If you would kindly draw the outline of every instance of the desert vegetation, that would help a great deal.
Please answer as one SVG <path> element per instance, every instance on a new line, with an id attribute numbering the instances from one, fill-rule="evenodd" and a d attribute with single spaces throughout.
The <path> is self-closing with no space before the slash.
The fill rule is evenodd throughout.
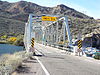
<path id="1" fill-rule="evenodd" d="M 19 65 L 20 67 L 23 61 L 25 61 L 32 56 L 32 53 L 30 52 L 28 53 L 24 51 L 19 51 L 21 52 L 17 52 L 13 54 L 5 54 L 1 56 L 0 57 L 0 75 L 6 75 L 4 74 L 11 75 L 11 73 L 15 71 Z"/>
<path id="2" fill-rule="evenodd" d="M 23 42 L 23 35 L 14 36 L 4 35 L 0 37 L 0 43 L 3 44 L 3 43 L 8 44 L 12 44 L 18 46 L 23 46 L 24 45 Z"/>

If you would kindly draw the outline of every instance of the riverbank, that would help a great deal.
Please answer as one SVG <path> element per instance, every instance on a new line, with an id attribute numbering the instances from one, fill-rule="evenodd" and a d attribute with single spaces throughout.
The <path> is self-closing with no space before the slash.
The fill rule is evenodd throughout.
<path id="1" fill-rule="evenodd" d="M 15 71 L 19 65 L 20 67 L 22 63 L 22 62 L 26 60 L 32 56 L 32 53 L 31 52 L 27 53 L 26 51 L 19 51 L 21 52 L 17 52 L 13 54 L 5 54 L 1 56 L 0 57 L 0 75 L 5 75 L 5 74 L 9 75 L 7 74 L 11 75 L 11 73 Z"/>
<path id="2" fill-rule="evenodd" d="M 6 35 L 4 35 L 0 37 L 0 44 L 10 44 L 18 46 L 24 46 L 24 44 L 23 39 L 24 35 L 12 36 Z"/>
<path id="3" fill-rule="evenodd" d="M 4 41 L 0 40 L 0 44 L 7 44 L 7 41 Z"/>
<path id="4" fill-rule="evenodd" d="M 17 40 L 14 42 L 9 41 L 5 40 L 0 40 L 0 44 L 9 44 L 19 46 L 24 46 L 23 40 Z"/>

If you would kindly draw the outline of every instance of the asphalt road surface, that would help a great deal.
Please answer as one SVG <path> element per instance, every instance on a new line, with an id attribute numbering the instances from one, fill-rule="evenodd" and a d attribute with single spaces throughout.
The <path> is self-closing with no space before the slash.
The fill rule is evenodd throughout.
<path id="1" fill-rule="evenodd" d="M 45 74 L 46 75 L 100 75 L 100 61 L 89 58 L 76 56 L 72 55 L 68 55 L 65 51 L 50 47 L 39 44 L 35 44 L 35 47 L 40 54 L 41 55 L 43 56 L 35 56 L 38 58 L 39 62 L 41 62 L 43 70 L 44 70 Z M 39 75 L 41 75 L 40 73 Z"/>

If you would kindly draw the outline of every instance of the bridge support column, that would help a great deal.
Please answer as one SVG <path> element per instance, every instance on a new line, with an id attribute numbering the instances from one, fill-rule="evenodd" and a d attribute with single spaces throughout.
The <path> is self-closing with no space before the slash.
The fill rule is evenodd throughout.
<path id="1" fill-rule="evenodd" d="M 58 23 L 57 21 L 56 30 L 56 43 L 58 47 Z"/>
<path id="2" fill-rule="evenodd" d="M 25 29 L 24 42 L 26 47 L 26 51 L 29 52 L 30 47 L 31 43 L 31 38 L 32 38 L 31 34 L 32 30 L 32 14 L 30 14 L 29 17 L 28 23 L 26 23 L 25 28 Z"/>
<path id="3" fill-rule="evenodd" d="M 68 22 L 68 17 L 66 15 L 64 18 L 65 21 L 64 22 L 66 29 L 68 37 L 69 44 L 67 45 L 72 46 L 72 39 L 69 27 Z"/>

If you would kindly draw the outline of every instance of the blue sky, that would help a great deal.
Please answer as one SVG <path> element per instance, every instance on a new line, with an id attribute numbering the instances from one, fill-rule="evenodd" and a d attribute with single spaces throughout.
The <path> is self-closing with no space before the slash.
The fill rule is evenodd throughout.
<path id="1" fill-rule="evenodd" d="M 100 18 L 100 0 L 23 0 L 25 1 L 32 2 L 40 5 L 49 7 L 53 7 L 59 4 L 65 4 L 65 5 L 75 9 L 78 11 L 79 11 L 88 15 L 95 18 L 95 19 Z M 3 0 L 1 1 L 15 2 L 20 1 L 22 0 Z"/>

